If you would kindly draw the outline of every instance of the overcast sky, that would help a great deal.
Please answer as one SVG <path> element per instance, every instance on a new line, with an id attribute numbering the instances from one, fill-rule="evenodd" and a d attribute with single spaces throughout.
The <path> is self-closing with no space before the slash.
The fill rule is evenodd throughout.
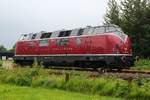
<path id="1" fill-rule="evenodd" d="M 20 33 L 27 33 L 43 31 L 53 31 L 63 29 L 71 29 L 81 27 L 102 25 L 103 21 L 103 18 L 106 11 L 106 8 L 108 0 L 0 0 L 0 44 L 3 44 L 5 47 L 10 48 L 13 46 L 18 39 L 20 35 Z"/>

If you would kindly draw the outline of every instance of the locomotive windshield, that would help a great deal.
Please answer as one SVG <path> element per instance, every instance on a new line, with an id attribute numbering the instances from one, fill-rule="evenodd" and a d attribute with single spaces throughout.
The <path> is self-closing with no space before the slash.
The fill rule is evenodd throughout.
<path id="1" fill-rule="evenodd" d="M 121 28 L 117 27 L 116 28 L 117 31 L 114 33 L 119 36 L 124 40 L 125 40 L 126 36 L 122 30 Z"/>
<path id="2" fill-rule="evenodd" d="M 116 26 L 110 26 L 106 27 L 106 32 L 113 32 L 117 35 L 123 40 L 125 40 L 126 35 L 124 33 L 121 28 L 120 28 Z"/>

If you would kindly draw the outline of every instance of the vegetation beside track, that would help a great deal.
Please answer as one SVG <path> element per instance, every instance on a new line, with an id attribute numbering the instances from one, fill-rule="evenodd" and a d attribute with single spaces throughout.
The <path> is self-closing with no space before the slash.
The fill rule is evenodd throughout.
<path id="1" fill-rule="evenodd" d="M 133 67 L 132 68 L 132 69 L 143 70 L 150 70 L 150 59 L 139 59 L 139 61 L 135 62 L 135 66 Z"/>
<path id="2" fill-rule="evenodd" d="M 8 70 L 1 68 L 0 69 L 0 83 L 3 84 L 11 84 L 21 86 L 25 86 L 37 88 L 41 88 L 52 89 L 56 89 L 68 91 L 73 92 L 77 92 L 94 95 L 110 96 L 115 97 L 122 97 L 126 99 L 137 100 L 149 100 L 150 96 L 150 80 L 146 79 L 131 80 L 127 81 L 120 79 L 112 77 L 100 77 L 102 78 L 94 77 L 90 78 L 87 74 L 75 71 L 66 71 L 69 74 L 59 74 L 59 72 L 61 72 L 65 73 L 65 71 L 59 71 L 55 74 L 52 73 L 53 70 L 49 69 L 43 69 L 39 67 L 34 65 L 33 68 L 19 68 L 19 67 Z"/>

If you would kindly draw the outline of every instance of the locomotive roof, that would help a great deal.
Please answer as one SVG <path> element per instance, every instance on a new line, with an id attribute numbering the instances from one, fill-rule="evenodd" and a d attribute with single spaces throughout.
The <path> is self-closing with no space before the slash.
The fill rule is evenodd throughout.
<path id="1" fill-rule="evenodd" d="M 21 40 L 30 40 L 37 39 L 50 38 L 65 37 L 73 36 L 88 35 L 101 34 L 105 33 L 118 31 L 122 33 L 123 33 L 120 28 L 116 25 L 114 25 L 108 24 L 110 25 L 96 26 L 94 27 L 88 26 L 84 28 L 78 28 L 70 30 L 64 30 L 66 29 L 59 30 L 52 32 L 40 31 L 42 32 L 36 33 L 22 34 Z"/>
<path id="2" fill-rule="evenodd" d="M 71 29 L 69 30 L 81 29 L 90 28 L 94 28 L 107 27 L 115 27 L 119 28 L 119 26 L 112 24 L 104 24 L 106 25 L 96 26 L 88 26 L 81 28 L 83 27 Z M 44 31 L 42 31 L 34 33 L 21 33 L 22 35 L 35 34 L 47 33 L 58 32 L 63 31 L 67 31 L 67 29 L 61 29 L 63 30 L 58 30 L 50 32 Z"/>

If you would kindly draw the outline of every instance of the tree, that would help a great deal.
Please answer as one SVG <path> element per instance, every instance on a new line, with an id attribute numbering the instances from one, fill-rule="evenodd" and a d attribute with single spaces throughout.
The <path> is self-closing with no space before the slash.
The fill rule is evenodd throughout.
<path id="1" fill-rule="evenodd" d="M 15 52 L 15 50 L 16 44 L 14 45 L 13 46 L 9 51 L 11 52 Z"/>
<path id="2" fill-rule="evenodd" d="M 108 5 L 109 10 L 108 8 L 107 11 L 107 12 L 104 19 L 105 19 L 105 24 L 113 24 L 120 25 L 120 21 L 119 8 L 117 2 L 114 0 L 109 0 Z"/>
<path id="3" fill-rule="evenodd" d="M 115 0 L 110 0 L 108 4 L 108 10 L 105 16 L 105 22 L 108 23 L 115 24 L 121 27 L 125 32 L 126 33 L 132 38 L 133 44 L 134 53 L 137 55 L 140 55 L 146 57 L 150 57 L 150 39 L 147 38 L 150 38 L 150 10 L 149 1 L 147 0 L 125 0 L 121 1 L 120 5 L 119 6 Z M 118 8 L 117 10 L 112 13 L 112 8 Z M 117 20 L 119 19 L 118 23 L 116 23 L 116 19 Z M 118 13 L 118 17 L 116 16 Z M 113 16 L 115 15 L 116 17 Z"/>
<path id="4" fill-rule="evenodd" d="M 0 52 L 6 52 L 8 50 L 2 45 L 0 45 Z"/>

